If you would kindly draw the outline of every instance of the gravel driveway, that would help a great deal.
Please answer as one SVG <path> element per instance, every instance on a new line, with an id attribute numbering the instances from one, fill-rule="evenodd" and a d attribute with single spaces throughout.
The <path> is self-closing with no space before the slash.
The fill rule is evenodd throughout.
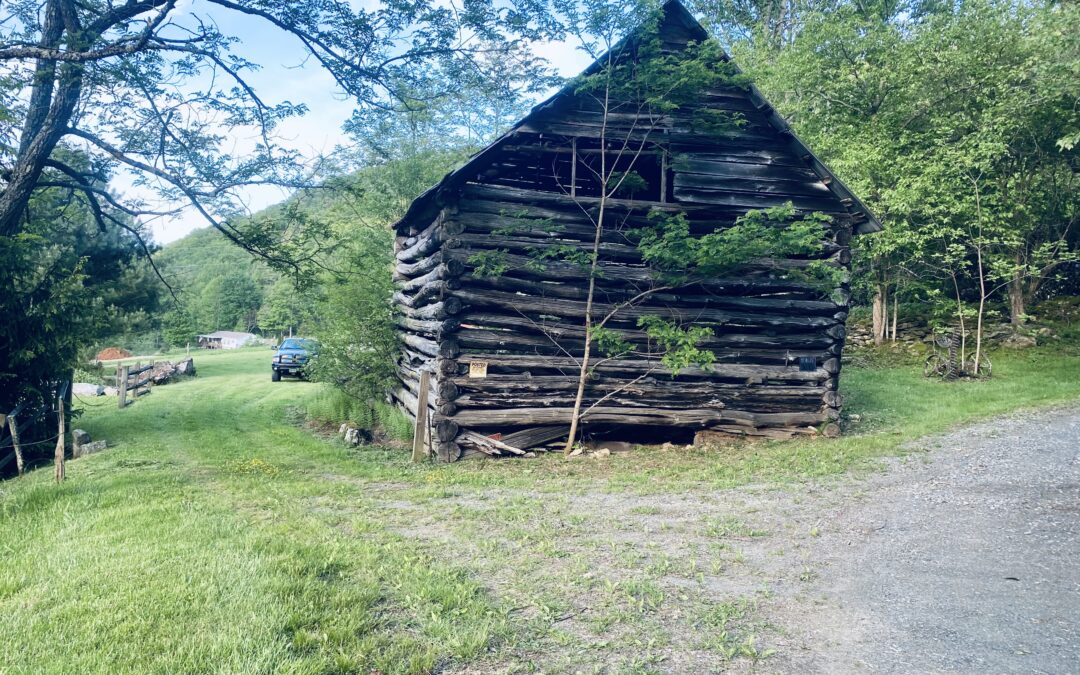
<path id="1" fill-rule="evenodd" d="M 820 563 L 816 582 L 802 601 L 778 604 L 790 642 L 765 668 L 789 672 L 851 672 L 1080 673 L 1080 406 L 1053 410 L 1012 415 L 920 442 L 932 452 L 897 461 L 889 471 L 868 479 L 821 515 L 827 525 L 808 556 Z"/>
<path id="2" fill-rule="evenodd" d="M 723 490 L 696 488 L 677 493 L 645 493 L 578 484 L 560 493 L 502 486 L 445 488 L 426 496 L 400 484 L 366 485 L 386 522 L 406 538 L 419 540 L 438 559 L 467 561 L 472 574 L 511 610 L 519 635 L 484 657 L 444 673 L 673 673 L 1080 673 L 1080 405 L 1008 416 L 922 440 L 904 457 L 891 460 L 885 470 L 790 485 L 762 484 Z"/>

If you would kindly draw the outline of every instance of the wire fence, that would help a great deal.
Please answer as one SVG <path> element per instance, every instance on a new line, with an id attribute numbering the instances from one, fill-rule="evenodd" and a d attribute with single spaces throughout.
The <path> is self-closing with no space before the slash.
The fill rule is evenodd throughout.
<path id="1" fill-rule="evenodd" d="M 40 447 L 52 445 L 57 448 L 58 442 L 64 435 L 70 415 L 72 390 L 70 379 L 51 384 L 42 391 L 32 390 L 25 393 L 11 410 L 0 414 L 0 477 L 13 473 L 20 475 L 32 464 L 40 463 Z M 58 478 L 63 474 L 62 467 L 58 467 Z M 54 459 L 62 454 L 54 453 Z"/>

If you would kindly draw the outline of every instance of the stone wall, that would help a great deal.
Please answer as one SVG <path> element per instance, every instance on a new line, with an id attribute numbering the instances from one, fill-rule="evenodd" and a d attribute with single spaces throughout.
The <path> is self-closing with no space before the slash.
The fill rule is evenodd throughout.
<path id="1" fill-rule="evenodd" d="M 1031 335 L 1018 333 L 1010 323 L 995 323 L 984 327 L 984 340 L 991 346 L 1027 347 L 1036 345 L 1036 335 L 1049 335 L 1048 329 L 1031 330 Z M 897 337 L 895 343 L 890 339 L 885 340 L 885 345 L 895 345 L 906 348 L 929 347 L 933 339 L 933 331 L 927 322 L 905 321 L 897 324 Z M 854 349 L 873 347 L 872 325 L 868 322 L 858 322 L 848 321 L 846 347 Z M 976 331 L 971 327 L 967 327 L 967 340 L 973 345 Z M 959 326 L 953 326 L 954 333 L 960 334 Z"/>

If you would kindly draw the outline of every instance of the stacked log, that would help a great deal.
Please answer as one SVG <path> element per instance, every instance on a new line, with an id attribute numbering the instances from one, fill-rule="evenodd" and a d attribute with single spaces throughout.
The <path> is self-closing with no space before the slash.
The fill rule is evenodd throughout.
<path id="1" fill-rule="evenodd" d="M 395 301 L 402 331 L 399 387 L 393 397 L 412 415 L 416 415 L 420 371 L 432 373 L 428 404 L 432 414 L 435 451 L 446 462 L 468 453 L 513 454 L 564 436 L 570 423 L 584 338 L 587 269 L 544 251 L 588 250 L 594 227 L 574 198 L 540 191 L 469 183 L 452 205 L 442 207 L 430 222 L 411 226 L 397 236 Z M 607 325 L 634 349 L 618 358 L 594 357 L 584 403 L 586 428 L 616 430 L 643 426 L 706 429 L 772 437 L 810 432 L 836 421 L 842 403 L 837 387 L 849 295 L 846 287 L 823 292 L 790 272 L 811 264 L 811 258 L 751 262 L 740 274 L 647 293 L 664 285 L 623 232 L 604 236 L 593 316 L 613 315 Z M 637 321 L 643 316 L 661 316 L 684 326 L 707 326 L 714 333 L 700 344 L 717 356 L 710 368 L 691 367 L 672 374 Z M 848 265 L 850 224 L 840 220 L 817 259 L 842 268 Z M 691 221 L 698 231 L 733 224 L 726 212 L 689 208 Z M 622 223 L 643 222 L 653 204 L 615 204 L 623 209 Z M 487 277 L 477 269 L 478 256 L 491 256 L 501 268 Z"/>

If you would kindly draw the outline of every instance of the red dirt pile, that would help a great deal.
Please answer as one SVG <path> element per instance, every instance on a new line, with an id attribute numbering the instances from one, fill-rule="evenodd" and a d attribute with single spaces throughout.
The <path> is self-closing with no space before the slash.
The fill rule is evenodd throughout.
<path id="1" fill-rule="evenodd" d="M 127 358 L 133 355 L 131 353 L 123 349 L 112 347 L 101 350 L 96 356 L 95 360 L 101 361 Z"/>

